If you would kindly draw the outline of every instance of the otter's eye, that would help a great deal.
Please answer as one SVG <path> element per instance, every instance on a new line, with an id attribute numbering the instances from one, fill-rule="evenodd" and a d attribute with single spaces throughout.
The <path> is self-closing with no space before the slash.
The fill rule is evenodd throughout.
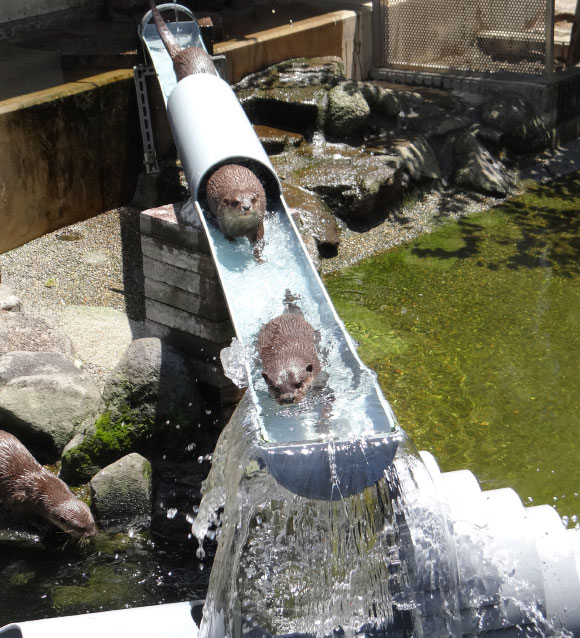
<path id="1" fill-rule="evenodd" d="M 297 383 L 296 383 L 294 387 L 297 389 L 299 389 L 303 386 L 303 382 L 301 381 Z"/>
<path id="2" fill-rule="evenodd" d="M 230 205 L 237 208 L 238 207 L 240 206 L 240 202 L 236 199 L 232 199 L 234 200 L 230 200 Z"/>
<path id="3" fill-rule="evenodd" d="M 313 366 L 312 364 L 308 364 L 306 367 L 306 371 L 310 373 L 311 372 L 313 371 Z"/>
<path id="4" fill-rule="evenodd" d="M 223 198 L 223 202 L 227 207 L 230 204 L 230 200 L 227 198 Z"/>

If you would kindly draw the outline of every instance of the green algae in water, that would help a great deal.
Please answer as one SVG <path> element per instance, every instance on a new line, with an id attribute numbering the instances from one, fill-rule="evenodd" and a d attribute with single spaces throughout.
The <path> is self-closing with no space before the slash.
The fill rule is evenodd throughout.
<path id="1" fill-rule="evenodd" d="M 347 328 L 360 345 L 359 352 L 364 361 L 377 372 L 382 389 L 392 405 L 401 424 L 419 448 L 433 452 L 443 471 L 466 469 L 473 471 L 484 489 L 513 486 L 524 502 L 555 504 L 560 515 L 580 515 L 580 483 L 578 425 L 580 401 L 580 176 L 576 174 L 546 186 L 536 186 L 530 192 L 486 213 L 452 223 L 395 250 L 373 258 L 326 279 L 327 288 Z"/>

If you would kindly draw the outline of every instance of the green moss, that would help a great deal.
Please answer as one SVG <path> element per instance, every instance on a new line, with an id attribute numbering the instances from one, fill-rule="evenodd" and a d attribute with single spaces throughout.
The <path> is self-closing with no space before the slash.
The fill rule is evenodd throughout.
<path id="1" fill-rule="evenodd" d="M 580 406 L 577 389 L 580 385 L 579 351 L 580 331 L 580 173 L 547 185 L 540 185 L 488 212 L 450 223 L 417 240 L 326 278 L 326 286 L 345 324 L 360 346 L 361 358 L 377 372 L 383 390 L 402 424 L 419 448 L 432 451 L 445 471 L 469 468 L 487 488 L 513 486 L 523 500 L 556 503 L 560 514 L 578 514 L 578 472 L 575 424 Z"/>

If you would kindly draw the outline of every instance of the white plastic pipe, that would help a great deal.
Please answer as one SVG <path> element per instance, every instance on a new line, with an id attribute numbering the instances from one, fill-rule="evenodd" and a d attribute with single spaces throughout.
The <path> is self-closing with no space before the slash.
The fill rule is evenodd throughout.
<path id="1" fill-rule="evenodd" d="M 281 195 L 281 186 L 266 153 L 235 94 L 227 83 L 217 76 L 206 74 L 195 74 L 185 78 L 178 83 L 170 94 L 167 105 L 168 117 L 173 136 L 186 178 L 194 201 L 198 199 L 200 187 L 203 183 L 203 179 L 214 169 L 225 163 L 240 160 L 247 164 L 252 162 L 263 168 L 267 181 L 266 188 L 275 188 L 275 195 Z"/>

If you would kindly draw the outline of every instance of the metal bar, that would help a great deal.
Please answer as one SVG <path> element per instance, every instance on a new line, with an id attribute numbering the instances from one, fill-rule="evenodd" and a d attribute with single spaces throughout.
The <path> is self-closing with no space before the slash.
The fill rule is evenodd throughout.
<path id="1" fill-rule="evenodd" d="M 156 75 L 154 68 L 152 66 L 138 65 L 133 68 L 136 90 L 144 154 L 144 165 L 147 174 L 159 171 L 156 155 L 151 119 L 146 81 L 146 77 Z"/>
<path id="2" fill-rule="evenodd" d="M 550 81 L 553 79 L 554 71 L 554 0 L 546 0 L 545 27 L 545 41 L 546 45 L 545 52 L 545 75 L 547 80 Z"/>

